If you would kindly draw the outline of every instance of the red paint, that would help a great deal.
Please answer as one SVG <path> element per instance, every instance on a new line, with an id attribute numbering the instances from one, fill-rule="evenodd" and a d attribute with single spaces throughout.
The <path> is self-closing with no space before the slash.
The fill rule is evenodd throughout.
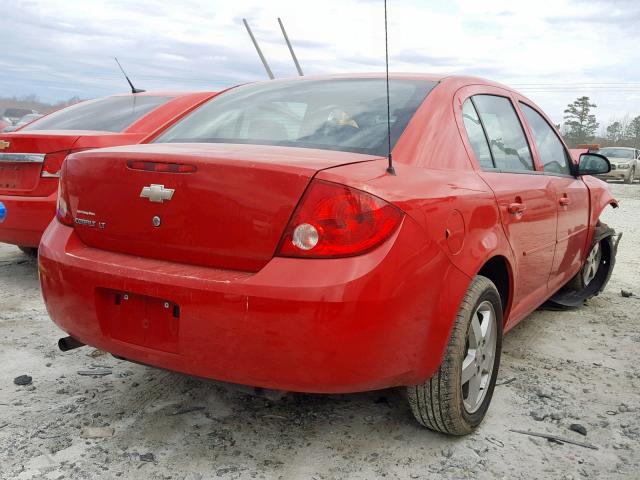
<path id="1" fill-rule="evenodd" d="M 38 247 L 42 234 L 54 215 L 58 183 L 58 179 L 44 176 L 48 174 L 57 174 L 64 160 L 70 153 L 98 148 L 148 142 L 190 111 L 216 94 L 210 92 L 192 93 L 148 92 L 136 96 L 155 95 L 173 97 L 175 98 L 156 108 L 130 125 L 122 133 L 84 131 L 19 131 L 11 133 L 0 134 L 0 141 L 10 142 L 9 148 L 3 149 L 0 153 L 26 153 L 47 154 L 43 163 L 35 163 L 23 164 L 0 161 L 0 201 L 7 206 L 7 218 L 0 226 L 0 241 L 26 247 Z"/>
<path id="2" fill-rule="evenodd" d="M 505 320 L 507 331 L 538 306 L 579 270 L 599 214 L 606 204 L 614 202 L 605 184 L 597 179 L 545 174 L 537 150 L 532 148 L 535 171 L 527 174 L 482 171 L 467 138 L 461 115 L 463 100 L 478 93 L 499 94 L 512 99 L 521 122 L 525 120 L 516 103 L 524 98 L 503 86 L 472 78 L 448 77 L 429 94 L 393 150 L 396 176 L 385 173 L 387 159 L 343 152 L 250 145 L 184 145 L 156 144 L 80 153 L 67 158 L 63 195 L 71 217 L 84 223 L 69 226 L 55 220 L 46 231 L 40 247 L 40 279 L 49 314 L 62 329 L 83 342 L 135 361 L 214 379 L 278 389 L 314 392 L 347 392 L 421 383 L 439 367 L 459 305 L 471 280 L 489 260 L 499 257 L 506 263 L 510 281 Z M 401 213 L 400 223 L 359 254 L 337 258 L 290 258 L 291 246 L 278 248 L 281 237 L 286 243 L 298 221 L 313 223 L 321 216 L 334 219 L 340 200 L 357 198 L 364 191 L 364 210 L 381 212 L 387 207 Z M 155 203 L 139 198 L 141 187 L 157 184 L 176 190 L 170 202 Z M 129 168 L 131 161 L 195 166 L 192 173 Z M 363 220 L 355 208 L 342 210 L 341 218 Z M 126 294 L 134 301 L 124 309 L 115 299 Z M 163 220 L 159 229 L 150 222 L 155 215 Z M 372 215 L 368 226 L 384 227 Z M 524 128 L 530 146 L 534 144 L 526 122 Z M 172 306 L 179 306 L 179 318 L 173 316 Z"/>

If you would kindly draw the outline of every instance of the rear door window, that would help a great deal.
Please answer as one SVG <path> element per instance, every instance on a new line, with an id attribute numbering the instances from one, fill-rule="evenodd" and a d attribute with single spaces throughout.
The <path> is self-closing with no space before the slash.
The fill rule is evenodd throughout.
<path id="1" fill-rule="evenodd" d="M 119 132 L 123 131 L 132 124 L 161 105 L 175 98 L 167 96 L 143 96 L 127 95 L 109 97 L 81 103 L 53 113 L 26 126 L 22 131 L 50 130 L 73 130 Z"/>
<path id="2" fill-rule="evenodd" d="M 491 95 L 475 95 L 472 99 L 486 132 L 496 168 L 507 171 L 533 171 L 534 167 L 531 152 L 522 126 L 518 118 L 513 105 L 508 98 Z"/>
<path id="3" fill-rule="evenodd" d="M 538 112 L 524 103 L 520 103 L 524 115 L 532 131 L 535 143 L 545 172 L 569 175 L 571 174 L 568 155 L 563 145 L 554 130 Z"/>
<path id="4" fill-rule="evenodd" d="M 484 131 L 476 110 L 471 100 L 467 99 L 463 106 L 463 120 L 469 141 L 481 167 L 484 169 L 493 169 L 494 165 Z"/>

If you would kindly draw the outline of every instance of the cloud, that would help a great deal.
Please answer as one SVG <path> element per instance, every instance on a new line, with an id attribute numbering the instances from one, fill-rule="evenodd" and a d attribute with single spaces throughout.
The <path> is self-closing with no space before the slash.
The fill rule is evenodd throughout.
<path id="1" fill-rule="evenodd" d="M 247 18 L 276 76 L 292 76 L 296 73 L 276 20 L 281 16 L 306 74 L 384 70 L 384 32 L 382 0 L 326 0 L 317 3 L 288 0 L 257 1 L 185 0 L 178 2 L 144 0 L 3 0 L 3 24 L 11 27 L 0 29 L 0 95 L 37 94 L 44 99 L 57 100 L 76 95 L 87 98 L 126 91 L 126 85 L 112 58 L 117 55 L 137 86 L 148 89 L 208 90 L 267 78 L 242 23 L 242 18 Z M 565 106 L 579 95 L 588 94 L 596 101 L 601 118 L 629 113 L 640 114 L 640 100 L 632 95 L 640 92 L 640 85 L 623 90 L 610 84 L 640 82 L 639 36 L 640 4 L 634 0 L 564 0 L 531 2 L 455 0 L 395 0 L 389 3 L 389 41 L 391 70 L 484 76 L 520 88 L 559 122 Z"/>

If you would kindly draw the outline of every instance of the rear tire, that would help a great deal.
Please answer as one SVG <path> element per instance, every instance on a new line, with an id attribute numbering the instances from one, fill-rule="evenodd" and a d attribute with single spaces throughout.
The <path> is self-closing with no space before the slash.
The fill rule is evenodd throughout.
<path id="1" fill-rule="evenodd" d="M 38 254 L 38 248 L 31 247 L 27 247 L 19 246 L 18 248 L 26 255 L 33 258 L 36 258 Z"/>
<path id="2" fill-rule="evenodd" d="M 472 432 L 482 421 L 490 404 L 499 368 L 502 339 L 502 329 L 503 317 L 500 296 L 494 284 L 486 277 L 476 276 L 472 281 L 459 309 L 443 361 L 437 372 L 431 378 L 421 385 L 407 387 L 408 400 L 413 414 L 419 423 L 432 430 L 452 435 L 465 435 Z"/>

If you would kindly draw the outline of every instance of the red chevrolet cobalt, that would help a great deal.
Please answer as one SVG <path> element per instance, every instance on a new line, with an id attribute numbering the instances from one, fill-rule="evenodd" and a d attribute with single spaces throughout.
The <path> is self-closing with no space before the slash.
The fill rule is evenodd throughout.
<path id="1" fill-rule="evenodd" d="M 34 253 L 40 241 L 42 234 L 55 215 L 59 171 L 66 156 L 73 152 L 102 147 L 139 143 L 165 129 L 186 113 L 212 97 L 214 93 L 170 93 L 166 92 L 119 95 L 86 102 L 61 110 L 31 123 L 18 132 L 0 134 L 0 242 L 15 244 L 25 251 Z"/>
<path id="2" fill-rule="evenodd" d="M 390 82 L 390 132 L 394 172 L 389 171 L 385 77 L 359 75 L 274 81 L 233 88 L 195 110 L 148 145 L 105 149 L 71 155 L 63 166 L 57 216 L 45 233 L 40 247 L 40 279 L 50 317 L 70 336 L 59 340 L 62 349 L 88 344 L 130 360 L 203 377 L 268 388 L 305 392 L 352 392 L 404 386 L 417 421 L 432 429 L 451 434 L 467 434 L 481 422 L 490 403 L 498 370 L 503 334 L 548 299 L 562 305 L 576 305 L 601 291 L 611 274 L 618 236 L 598 220 L 604 207 L 617 204 L 604 183 L 588 175 L 609 170 L 607 158 L 589 154 L 574 163 L 556 130 L 537 106 L 511 89 L 478 78 L 393 75 Z"/>

